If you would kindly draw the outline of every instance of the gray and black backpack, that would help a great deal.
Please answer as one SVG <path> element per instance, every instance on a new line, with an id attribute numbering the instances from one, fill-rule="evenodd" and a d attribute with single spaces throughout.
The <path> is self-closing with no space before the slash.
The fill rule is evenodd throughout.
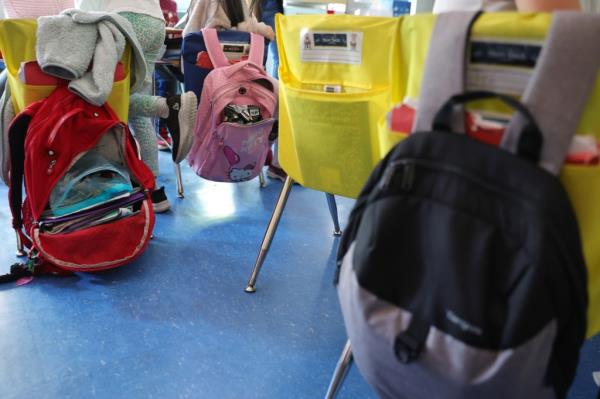
<path id="1" fill-rule="evenodd" d="M 396 146 L 374 170 L 356 203 L 341 242 L 338 257 L 338 291 L 346 327 L 355 360 L 362 374 L 382 398 L 432 399 L 563 398 L 574 377 L 586 329 L 587 279 L 577 220 L 566 193 L 555 173 L 562 163 L 581 111 L 575 111 L 572 120 L 556 120 L 556 115 L 533 113 L 536 96 L 543 94 L 551 104 L 556 95 L 574 99 L 568 107 L 584 107 L 589 90 L 577 93 L 526 91 L 521 104 L 513 98 L 488 92 L 471 92 L 449 96 L 463 91 L 461 78 L 449 77 L 451 60 L 435 63 L 428 60 L 416 123 L 417 131 Z M 469 102 L 495 97 L 518 111 L 506 131 L 505 151 L 456 133 L 456 109 Z M 434 35 L 429 57 L 439 45 L 451 55 L 460 35 L 447 33 L 458 26 L 464 30 L 462 52 L 453 51 L 462 59 L 473 14 L 439 15 Z M 551 43 L 566 25 L 579 24 L 598 25 L 598 18 L 569 14 L 556 14 L 547 43 Z M 538 60 L 532 84 L 542 88 L 552 76 L 537 76 L 557 58 L 553 45 L 544 46 Z M 591 87 L 600 65 L 596 56 L 592 66 L 575 67 L 578 79 Z M 568 90 L 582 90 L 581 84 L 572 84 Z M 436 113 L 423 114 L 432 109 L 441 109 Z"/>

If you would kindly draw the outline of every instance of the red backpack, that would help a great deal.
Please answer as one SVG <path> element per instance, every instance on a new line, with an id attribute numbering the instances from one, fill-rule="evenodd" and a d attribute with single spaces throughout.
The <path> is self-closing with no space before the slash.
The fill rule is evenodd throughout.
<path id="1" fill-rule="evenodd" d="M 13 267 L 8 282 L 21 276 L 47 272 L 58 273 L 77 271 L 95 271 L 117 267 L 133 260 L 143 252 L 151 237 L 154 224 L 154 214 L 150 194 L 155 184 L 153 174 L 139 158 L 135 141 L 126 125 L 119 120 L 107 104 L 101 107 L 91 105 L 64 87 L 59 87 L 47 98 L 32 104 L 16 117 L 9 128 L 10 170 L 9 201 L 13 218 L 13 227 L 24 246 L 29 249 L 29 267 Z M 26 195 L 23 202 L 23 179 Z"/>

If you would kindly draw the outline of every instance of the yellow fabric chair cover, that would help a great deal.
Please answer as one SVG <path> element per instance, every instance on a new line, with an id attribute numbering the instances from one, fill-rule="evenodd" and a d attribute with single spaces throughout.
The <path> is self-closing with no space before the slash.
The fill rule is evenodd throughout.
<path id="1" fill-rule="evenodd" d="M 352 197 L 356 195 L 380 157 L 377 139 L 377 121 L 397 98 L 393 92 L 399 93 L 399 85 L 394 79 L 399 68 L 398 45 L 398 19 L 388 18 L 346 16 L 300 16 L 284 17 L 279 14 L 276 23 L 280 62 L 280 132 L 279 152 L 282 165 L 289 175 L 302 185 L 331 193 Z"/>
<path id="2" fill-rule="evenodd" d="M 7 70 L 7 81 L 10 86 L 13 104 L 16 113 L 18 113 L 31 103 L 47 97 L 55 88 L 55 86 L 28 85 L 19 80 L 18 73 L 21 63 L 37 60 L 35 50 L 37 25 L 35 20 L 25 19 L 9 19 L 0 21 L 0 48 Z M 121 120 L 126 122 L 128 117 L 130 78 L 130 51 L 126 50 L 121 61 L 125 69 L 125 79 L 115 82 L 112 92 L 108 99 L 109 104 Z"/>

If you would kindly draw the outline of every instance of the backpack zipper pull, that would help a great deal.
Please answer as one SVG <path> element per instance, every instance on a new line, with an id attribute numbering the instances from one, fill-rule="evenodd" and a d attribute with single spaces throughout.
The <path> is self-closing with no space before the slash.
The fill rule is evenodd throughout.
<path id="1" fill-rule="evenodd" d="M 404 165 L 404 167 L 401 185 L 401 190 L 404 191 L 409 191 L 412 189 L 415 177 L 415 164 L 413 163 L 408 163 Z"/>
<path id="2" fill-rule="evenodd" d="M 380 187 L 381 191 L 386 191 L 388 190 L 392 180 L 398 168 L 398 165 L 392 164 L 387 167 L 385 171 L 381 180 Z"/>
<path id="3" fill-rule="evenodd" d="M 402 178 L 400 188 L 403 191 L 410 191 L 413 186 L 415 175 L 415 171 L 416 167 L 414 163 L 410 162 L 403 162 L 399 164 L 393 164 L 388 167 L 385 171 L 381 181 L 380 187 L 383 192 L 389 189 L 393 179 L 395 175 L 398 171 L 398 169 L 402 168 Z"/>
<path id="4" fill-rule="evenodd" d="M 339 283 L 341 272 L 342 264 L 343 264 L 342 260 L 338 260 L 336 263 L 336 267 L 333 284 L 335 285 L 333 286 L 337 286 Z"/>
<path id="5" fill-rule="evenodd" d="M 49 164 L 47 171 L 48 176 L 49 175 L 53 173 L 53 169 L 57 162 L 55 159 L 52 159 Z"/>

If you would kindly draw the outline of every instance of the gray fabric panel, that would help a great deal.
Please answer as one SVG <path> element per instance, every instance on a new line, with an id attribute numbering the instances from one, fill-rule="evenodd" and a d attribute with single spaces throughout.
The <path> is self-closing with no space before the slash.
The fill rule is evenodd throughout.
<path id="1" fill-rule="evenodd" d="M 96 28 L 75 23 L 70 16 L 63 15 L 43 17 L 38 18 L 36 50 L 36 58 L 42 70 L 47 74 L 68 80 L 81 78 L 87 71 L 93 56 L 93 50 L 96 46 L 98 35 Z"/>
<path id="2" fill-rule="evenodd" d="M 109 22 L 102 21 L 97 24 L 98 40 L 95 44 L 92 69 L 84 74 L 81 78 L 73 80 L 69 84 L 69 89 L 87 101 L 97 106 L 102 106 L 108 98 L 113 88 L 115 69 L 117 63 L 122 57 L 126 43 L 125 38 L 116 26 Z"/>
<path id="3" fill-rule="evenodd" d="M 0 158 L 0 174 L 3 182 L 7 185 L 9 185 L 10 153 L 10 150 L 8 132 L 10 123 L 15 116 L 13 105 L 11 99 L 9 84 L 5 84 L 5 89 L 0 100 Z"/>
<path id="4" fill-rule="evenodd" d="M 484 0 L 482 8 L 487 11 L 515 11 L 517 8 L 514 0 Z"/>
<path id="5" fill-rule="evenodd" d="M 427 54 L 425 69 L 422 80 L 418 106 L 412 131 L 424 131 L 431 130 L 433 118 L 445 102 L 453 95 L 464 92 L 465 83 L 465 71 L 466 45 L 469 37 L 471 24 L 478 12 L 453 12 L 438 14 Z M 464 132 L 464 115 L 460 113 L 453 122 L 453 126 L 457 132 Z"/>
<path id="6" fill-rule="evenodd" d="M 141 46 L 129 21 L 123 17 L 119 15 L 111 13 L 93 12 L 87 12 L 80 10 L 70 9 L 64 11 L 63 14 L 70 15 L 74 21 L 80 24 L 96 24 L 102 21 L 114 25 L 121 33 L 131 47 L 132 53 L 130 77 L 131 92 L 137 92 L 143 85 L 147 75 L 145 57 Z"/>
<path id="7" fill-rule="evenodd" d="M 550 387 L 542 387 L 551 349 L 556 333 L 556 322 L 552 321 L 536 336 L 519 347 L 499 352 L 480 350 L 468 346 L 439 330 L 431 327 L 426 343 L 426 348 L 418 361 L 405 365 L 396 360 L 393 349 L 395 337 L 407 328 L 411 319 L 411 314 L 394 305 L 381 300 L 359 286 L 352 264 L 355 245 L 353 244 L 344 258 L 338 288 L 338 293 L 346 327 L 356 363 L 362 374 L 382 398 L 431 399 L 508 399 L 550 399 L 556 396 Z"/>
<path id="8" fill-rule="evenodd" d="M 70 9 L 57 16 L 40 17 L 38 20 L 36 52 L 36 56 L 42 70 L 51 75 L 71 80 L 69 88 L 92 104 L 99 106 L 104 104 L 112 89 L 115 67 L 122 55 L 126 42 L 131 45 L 132 51 L 130 82 L 132 92 L 139 90 L 145 81 L 147 70 L 143 52 L 130 23 L 122 16 L 110 13 L 88 12 L 74 9 Z M 87 71 L 91 61 L 92 69 Z"/>
<path id="9" fill-rule="evenodd" d="M 97 144 L 90 151 L 98 152 L 102 157 L 114 165 L 126 166 L 125 155 L 125 131 L 122 125 L 117 125 L 104 134 L 103 134 Z"/>
<path id="10" fill-rule="evenodd" d="M 523 96 L 523 102 L 532 113 L 544 135 L 544 144 L 541 156 L 541 166 L 555 174 L 559 173 L 597 76 L 600 65 L 600 52 L 597 47 L 600 36 L 600 15 L 564 11 L 554 13 L 553 21 L 533 75 Z M 525 122 L 521 115 L 516 115 L 507 128 L 502 147 L 515 153 L 520 132 Z"/>

